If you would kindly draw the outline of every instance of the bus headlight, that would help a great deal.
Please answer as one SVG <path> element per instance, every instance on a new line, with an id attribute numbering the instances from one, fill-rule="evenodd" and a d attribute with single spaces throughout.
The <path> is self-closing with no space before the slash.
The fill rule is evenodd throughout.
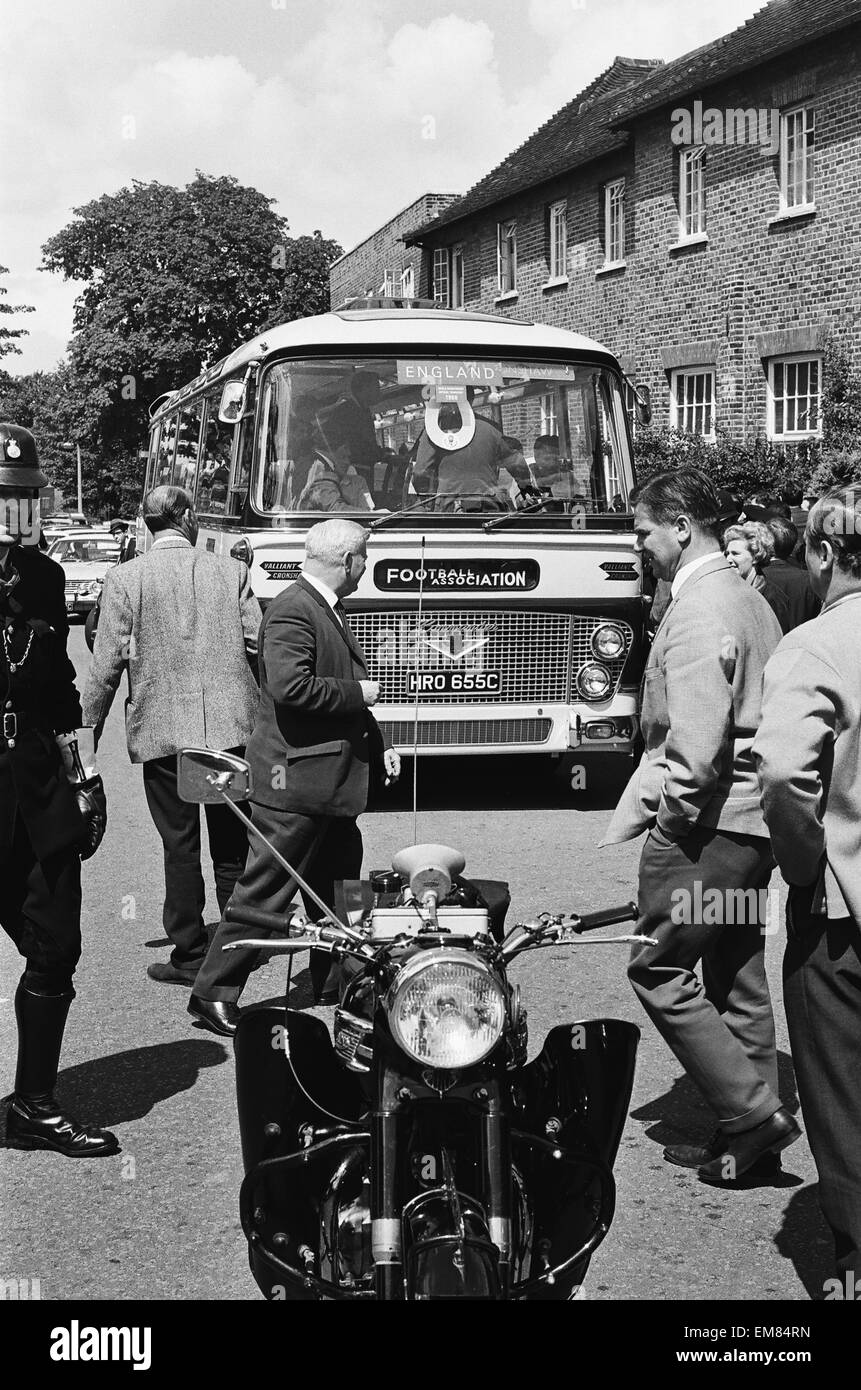
<path id="1" fill-rule="evenodd" d="M 476 1065 L 493 1050 L 502 1035 L 505 1018 L 505 1000 L 501 986 L 486 964 L 467 950 L 442 948 L 425 951 L 414 957 L 400 970 L 389 992 L 387 1006 L 390 1028 L 396 1041 L 412 1059 L 430 1068 L 454 1070 Z"/>
<path id="2" fill-rule="evenodd" d="M 606 667 L 599 662 L 590 662 L 581 667 L 577 674 L 576 685 L 581 696 L 587 700 L 599 700 L 606 697 L 610 693 L 612 682 L 610 673 Z"/>
<path id="3" fill-rule="evenodd" d="M 624 655 L 626 644 L 626 638 L 623 629 L 614 623 L 604 623 L 595 629 L 591 638 L 591 647 L 593 655 L 603 661 L 609 661 L 617 659 Z"/>

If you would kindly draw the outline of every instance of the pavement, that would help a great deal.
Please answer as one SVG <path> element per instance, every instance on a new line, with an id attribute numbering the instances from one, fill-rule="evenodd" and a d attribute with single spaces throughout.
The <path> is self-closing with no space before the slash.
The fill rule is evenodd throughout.
<path id="1" fill-rule="evenodd" d="M 98 854 L 84 865 L 83 953 L 61 1066 L 58 1095 L 75 1115 L 117 1131 L 123 1153 L 107 1160 L 72 1161 L 50 1153 L 24 1153 L 0 1147 L 0 1281 L 38 1280 L 41 1299 L 247 1300 L 261 1297 L 251 1277 L 238 1216 L 238 1192 L 242 1175 L 230 1043 L 193 1027 L 186 1013 L 187 989 L 149 981 L 145 966 L 169 955 L 160 920 L 163 895 L 161 846 L 145 806 L 140 769 L 128 763 L 119 693 L 99 751 L 109 803 L 108 831 Z M 668 1166 L 660 1157 L 663 1144 L 710 1135 L 712 1115 L 638 1006 L 625 977 L 626 947 L 585 944 L 526 956 L 511 967 L 528 1008 L 532 1057 L 553 1025 L 601 1015 L 630 1019 L 643 1029 L 635 1088 L 616 1168 L 617 1208 L 613 1227 L 592 1262 L 585 1286 L 586 1300 L 804 1300 L 820 1296 L 830 1272 L 831 1240 L 817 1207 L 815 1169 L 805 1138 L 783 1153 L 784 1174 L 766 1185 L 731 1192 L 702 1185 L 693 1173 Z M 466 853 L 468 874 L 509 879 L 513 898 L 509 924 L 545 909 L 589 911 L 634 897 L 639 842 L 597 849 L 626 770 L 606 759 L 578 792 L 540 760 L 427 759 L 419 764 L 417 840 L 450 843 Z M 412 776 L 363 818 L 366 869 L 384 866 L 413 839 Z M 13 998 L 21 962 L 5 934 L 0 937 L 0 1089 L 7 1094 L 14 1080 L 15 1032 Z M 767 959 L 777 1021 L 783 1100 L 797 1110 L 780 986 L 782 927 L 767 938 Z M 250 977 L 243 1004 L 283 994 L 285 966 L 276 959 Z M 82 686 L 89 661 L 81 627 L 74 627 L 69 648 Z M 307 971 L 294 971 L 291 1005 L 310 1006 Z M 207 870 L 209 921 L 216 921 L 214 885 Z"/>

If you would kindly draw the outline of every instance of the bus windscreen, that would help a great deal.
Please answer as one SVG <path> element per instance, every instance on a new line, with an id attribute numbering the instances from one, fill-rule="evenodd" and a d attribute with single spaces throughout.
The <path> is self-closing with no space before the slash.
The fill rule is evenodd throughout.
<path id="1" fill-rule="evenodd" d="M 617 375 L 596 363 L 532 362 L 402 356 L 389 358 L 369 356 L 274 362 L 260 383 L 260 422 L 252 488 L 255 509 L 266 515 L 348 513 L 355 515 L 406 510 L 416 515 L 523 512 L 523 520 L 558 513 L 598 514 L 627 511 L 632 475 L 622 392 Z"/>

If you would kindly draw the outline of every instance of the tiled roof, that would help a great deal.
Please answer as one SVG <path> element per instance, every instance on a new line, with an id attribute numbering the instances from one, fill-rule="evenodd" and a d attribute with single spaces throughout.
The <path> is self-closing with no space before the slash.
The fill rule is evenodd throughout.
<path id="1" fill-rule="evenodd" d="M 748 70 L 861 20 L 861 0 L 772 0 L 747 22 L 727 35 L 664 65 L 614 102 L 611 111 L 611 123 L 617 127 L 635 117 L 656 109 L 683 95 L 693 94 L 743 71 Z"/>
<path id="2" fill-rule="evenodd" d="M 436 230 L 524 190 L 535 186 L 625 145 L 626 137 L 612 130 L 608 125 L 609 103 L 626 90 L 641 82 L 659 66 L 658 62 L 617 57 L 611 66 L 570 102 L 562 108 L 490 173 L 439 216 L 405 237 L 410 244 L 424 236 L 431 229 Z"/>

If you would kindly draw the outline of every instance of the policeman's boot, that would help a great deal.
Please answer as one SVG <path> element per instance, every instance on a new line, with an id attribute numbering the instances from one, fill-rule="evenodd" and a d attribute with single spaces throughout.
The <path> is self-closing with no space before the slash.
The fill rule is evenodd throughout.
<path id="1" fill-rule="evenodd" d="M 63 1113 L 53 1095 L 66 1020 L 75 990 L 59 994 L 41 994 L 33 992 L 21 981 L 18 986 L 15 999 L 19 1046 L 15 1090 L 7 1115 L 6 1143 L 10 1147 L 25 1149 L 49 1149 L 70 1157 L 92 1157 L 113 1155 L 121 1150 L 113 1133 L 97 1128 L 88 1128 Z"/>

